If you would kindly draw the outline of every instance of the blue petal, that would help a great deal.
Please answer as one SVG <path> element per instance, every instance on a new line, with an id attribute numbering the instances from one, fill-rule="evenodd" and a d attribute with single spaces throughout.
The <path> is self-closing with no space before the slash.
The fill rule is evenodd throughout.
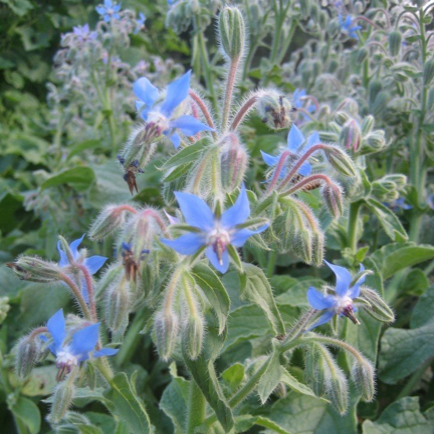
<path id="1" fill-rule="evenodd" d="M 207 232 L 214 226 L 215 216 L 205 201 L 194 195 L 188 193 L 174 192 L 183 215 L 188 225 L 198 228 L 205 232 Z"/>
<path id="2" fill-rule="evenodd" d="M 96 358 L 106 356 L 112 356 L 118 353 L 119 350 L 118 349 L 108 348 L 102 348 L 102 349 L 93 353 L 93 358 Z"/>
<path id="3" fill-rule="evenodd" d="M 261 152 L 260 150 L 263 159 L 266 164 L 271 167 L 277 165 L 278 161 L 279 163 L 280 155 L 276 156 L 273 156 L 266 153 L 261 150 Z"/>
<path id="4" fill-rule="evenodd" d="M 308 137 L 306 145 L 303 150 L 303 151 L 307 151 L 309 149 L 313 146 L 317 144 L 321 143 L 320 137 L 318 132 L 314 132 Z M 314 108 L 315 110 L 315 105 Z"/>
<path id="5" fill-rule="evenodd" d="M 349 291 L 348 294 L 352 299 L 359 297 L 360 293 L 360 286 L 365 283 L 366 278 L 366 274 L 359 279 Z M 360 264 L 360 272 L 364 271 L 365 269 L 366 268 L 362 265 L 364 264 Z"/>
<path id="6" fill-rule="evenodd" d="M 179 253 L 185 255 L 191 255 L 195 253 L 205 244 L 205 240 L 203 234 L 190 233 L 182 236 L 174 240 L 166 239 L 160 239 L 160 241 L 173 249 Z"/>
<path id="7" fill-rule="evenodd" d="M 62 308 L 60 309 L 48 320 L 47 324 L 47 328 L 51 335 L 53 339 L 55 352 L 61 347 L 66 335 L 65 325 L 65 321 Z"/>
<path id="8" fill-rule="evenodd" d="M 95 255 L 95 256 L 90 257 L 85 260 L 84 264 L 89 271 L 91 275 L 95 274 L 104 264 L 107 260 L 108 258 L 100 256 Z"/>
<path id="9" fill-rule="evenodd" d="M 81 243 L 83 240 L 85 236 L 85 234 L 82 234 L 84 235 L 80 238 L 71 242 L 69 246 L 74 259 L 77 259 L 79 255 L 78 254 L 78 247 Z"/>
<path id="10" fill-rule="evenodd" d="M 215 131 L 207 125 L 204 124 L 194 117 L 187 115 L 178 117 L 170 122 L 170 127 L 180 129 L 182 133 L 188 136 L 192 136 L 202 131 Z"/>
<path id="11" fill-rule="evenodd" d="M 307 292 L 308 301 L 312 308 L 319 310 L 327 309 L 333 307 L 335 303 L 334 296 L 326 295 L 312 287 L 310 287 Z"/>
<path id="12" fill-rule="evenodd" d="M 235 247 L 242 247 L 250 236 L 260 233 L 268 228 L 268 224 L 265 225 L 256 230 L 242 229 L 235 231 L 231 236 L 231 244 Z"/>
<path id="13" fill-rule="evenodd" d="M 59 265 L 60 267 L 64 267 L 68 265 L 69 263 L 66 253 L 61 249 L 61 243 L 59 240 L 57 244 L 57 249 L 59 253 L 60 257 Z"/>
<path id="14" fill-rule="evenodd" d="M 190 84 L 191 71 L 188 72 L 178 79 L 174 81 L 167 87 L 167 91 L 165 100 L 160 108 L 160 112 L 168 118 L 176 108 L 179 105 L 187 98 L 189 92 Z"/>
<path id="15" fill-rule="evenodd" d="M 102 6 L 98 6 L 97 5 L 96 10 L 98 13 L 98 14 L 102 15 L 105 14 L 106 9 L 104 9 L 106 8 Z"/>
<path id="16" fill-rule="evenodd" d="M 52 354 L 56 356 L 57 351 L 55 343 L 53 341 L 48 347 Z M 43 335 L 39 335 L 40 339 L 44 342 L 47 342 L 48 340 L 49 339 L 45 336 Z"/>
<path id="17" fill-rule="evenodd" d="M 303 134 L 295 124 L 293 124 L 289 132 L 287 140 L 287 148 L 293 152 L 296 153 L 303 142 L 304 142 L 305 138 Z"/>
<path id="18" fill-rule="evenodd" d="M 312 172 L 312 168 L 310 163 L 306 161 L 307 162 L 303 163 L 301 167 L 299 168 L 298 173 L 303 176 L 308 176 Z"/>
<path id="19" fill-rule="evenodd" d="M 181 141 L 181 140 L 178 134 L 174 133 L 169 138 L 172 142 L 176 150 L 177 149 L 178 149 L 180 145 Z"/>
<path id="20" fill-rule="evenodd" d="M 107 8 L 112 8 L 112 0 L 104 0 L 104 6 Z"/>
<path id="21" fill-rule="evenodd" d="M 97 343 L 99 335 L 99 329 L 100 323 L 97 323 L 86 327 L 80 330 L 73 334 L 70 349 L 72 354 L 78 357 L 80 361 L 88 359 L 88 353 L 94 349 Z"/>
<path id="22" fill-rule="evenodd" d="M 135 81 L 133 88 L 134 93 L 138 99 L 144 103 L 148 109 L 153 106 L 154 102 L 159 97 L 159 91 L 147 78 L 143 77 Z"/>
<path id="23" fill-rule="evenodd" d="M 225 249 L 222 255 L 222 264 L 220 263 L 216 253 L 213 248 L 212 246 L 208 246 L 206 250 L 206 255 L 214 267 L 215 268 L 222 273 L 226 273 L 229 267 L 229 254 L 227 250 L 228 249 Z"/>
<path id="24" fill-rule="evenodd" d="M 119 12 L 121 8 L 121 5 L 119 4 L 118 4 L 113 7 L 114 12 Z"/>
<path id="25" fill-rule="evenodd" d="M 352 280 L 352 276 L 350 272 L 345 268 L 340 266 L 334 265 L 326 261 L 324 261 L 327 265 L 334 273 L 336 276 L 336 287 L 335 291 L 339 296 L 344 297 L 347 293 L 350 287 Z"/>
<path id="26" fill-rule="evenodd" d="M 104 15 L 104 21 L 106 22 L 110 22 L 111 18 L 109 14 L 105 14 L 107 15 Z"/>
<path id="27" fill-rule="evenodd" d="M 221 223 L 224 228 L 229 229 L 233 227 L 246 221 L 250 214 L 250 207 L 248 197 L 245 188 L 244 183 L 241 188 L 240 193 L 234 205 L 224 212 L 221 217 Z"/>
<path id="28" fill-rule="evenodd" d="M 319 326 L 328 322 L 332 319 L 335 314 L 336 313 L 332 310 L 327 310 L 319 319 L 316 323 L 315 323 L 308 329 L 309 331 Z"/>

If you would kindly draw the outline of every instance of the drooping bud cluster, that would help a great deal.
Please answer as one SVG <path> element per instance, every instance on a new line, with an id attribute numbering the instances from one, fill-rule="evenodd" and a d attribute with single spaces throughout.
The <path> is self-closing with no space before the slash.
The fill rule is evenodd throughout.
<path id="1" fill-rule="evenodd" d="M 372 189 L 371 194 L 377 199 L 382 202 L 392 202 L 399 198 L 406 186 L 407 181 L 407 177 L 405 175 L 397 174 L 391 174 L 377 180 L 372 183 Z"/>

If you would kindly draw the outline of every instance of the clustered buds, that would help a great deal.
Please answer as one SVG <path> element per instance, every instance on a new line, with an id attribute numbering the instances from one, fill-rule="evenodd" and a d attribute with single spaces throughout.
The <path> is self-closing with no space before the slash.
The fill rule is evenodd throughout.
<path id="1" fill-rule="evenodd" d="M 383 202 L 392 202 L 399 198 L 407 182 L 407 179 L 405 175 L 397 174 L 390 174 L 392 175 L 387 175 L 380 179 L 373 182 L 372 185 L 372 190 L 371 194 L 379 200 Z"/>

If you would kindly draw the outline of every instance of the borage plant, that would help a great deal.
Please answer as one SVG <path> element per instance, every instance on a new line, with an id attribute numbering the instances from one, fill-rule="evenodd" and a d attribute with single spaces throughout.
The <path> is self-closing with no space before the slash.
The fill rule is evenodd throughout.
<path id="1" fill-rule="evenodd" d="M 364 183 L 360 168 L 340 145 L 323 141 L 324 133 L 301 129 L 314 109 L 309 105 L 303 110 L 304 99 L 296 103 L 278 90 L 265 87 L 238 99 L 236 90 L 245 60 L 247 40 L 244 18 L 239 8 L 227 6 L 218 15 L 218 39 L 227 70 L 217 111 L 213 111 L 198 89 L 192 88 L 190 71 L 169 84 L 165 90 L 159 90 L 144 76 L 133 84 L 139 121 L 118 157 L 131 193 L 138 190 L 136 179 L 150 162 L 160 142 L 171 142 L 177 150 L 162 165 L 165 210 L 129 203 L 106 205 L 89 230 L 91 240 L 115 240 L 116 257 L 97 282 L 91 277 L 105 263 L 105 257 L 89 257 L 85 249 L 77 250 L 82 238 L 69 244 L 61 236 L 59 244 L 60 263 L 51 263 L 37 257 L 22 256 L 9 265 L 22 280 L 52 284 L 57 282 L 69 290 L 77 305 L 79 314 L 54 313 L 47 323 L 20 340 L 16 348 L 16 371 L 21 380 L 29 376 L 35 363 L 55 356 L 59 382 L 51 398 L 50 422 L 56 433 L 71 427 L 93 426 L 88 419 L 69 409 L 74 404 L 99 400 L 116 418 L 116 432 L 144 433 L 163 430 L 159 410 L 170 418 L 176 433 L 242 433 L 257 425 L 277 433 L 291 433 L 291 424 L 277 420 L 267 403 L 288 391 L 307 397 L 319 405 L 329 402 L 335 410 L 326 410 L 333 419 L 351 413 L 359 400 L 370 401 L 375 397 L 375 364 L 357 349 L 337 336 L 365 321 L 393 322 L 394 314 L 376 290 L 381 291 L 377 270 L 366 269 L 353 257 L 353 273 L 342 266 L 327 264 L 337 276 L 334 287 L 318 279 L 321 288 L 299 286 L 301 310 L 277 302 L 268 278 L 273 276 L 278 254 L 290 255 L 317 267 L 323 266 L 325 238 L 318 214 L 310 203 L 321 200 L 330 220 L 347 215 L 343 190 L 354 191 Z M 165 387 L 158 410 L 142 403 L 147 393 L 142 378 L 122 370 L 124 362 L 137 347 L 140 332 L 152 340 L 162 361 L 170 363 L 171 383 Z M 254 110 L 271 130 L 283 129 L 287 135 L 287 146 L 270 154 L 262 152 L 269 169 L 259 183 L 251 182 L 248 147 L 243 143 L 242 125 Z M 357 126 L 349 120 L 341 133 L 347 148 L 358 151 Z M 108 1 L 98 11 L 106 22 L 117 18 L 118 10 Z M 339 17 L 341 28 L 353 39 L 361 28 Z M 333 336 L 321 333 L 317 328 L 329 321 Z M 267 274 L 256 264 L 266 257 Z M 354 238 L 357 234 L 350 213 L 349 228 Z M 305 98 L 303 91 L 296 98 Z"/>

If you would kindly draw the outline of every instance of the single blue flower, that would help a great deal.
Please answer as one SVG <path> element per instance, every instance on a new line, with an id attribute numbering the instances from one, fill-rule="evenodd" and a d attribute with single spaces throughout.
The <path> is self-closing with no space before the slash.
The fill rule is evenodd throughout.
<path id="1" fill-rule="evenodd" d="M 96 11 L 102 16 L 105 22 L 109 22 L 112 18 L 115 19 L 120 19 L 120 17 L 118 13 L 121 9 L 121 5 L 119 4 L 113 3 L 112 0 L 104 0 L 104 5 L 102 6 L 98 6 L 96 7 Z"/>
<path id="2" fill-rule="evenodd" d="M 395 212 L 399 212 L 401 210 L 408 210 L 412 209 L 412 206 L 406 203 L 404 198 L 401 197 L 389 203 L 384 203 L 384 205 L 385 205 Z"/>
<path id="3" fill-rule="evenodd" d="M 336 276 L 336 283 L 335 294 L 325 294 L 312 287 L 308 288 L 307 296 L 310 306 L 317 310 L 325 310 L 317 322 L 310 327 L 310 330 L 331 320 L 335 315 L 346 316 L 356 324 L 359 324 L 358 320 L 354 317 L 353 312 L 357 312 L 357 309 L 352 302 L 360 295 L 360 287 L 365 281 L 365 276 L 362 276 L 352 287 L 351 285 L 353 278 L 351 274 L 346 268 L 331 264 L 325 261 L 328 267 L 333 271 Z M 363 265 L 360 265 L 360 271 L 364 271 Z"/>
<path id="4" fill-rule="evenodd" d="M 140 113 L 142 118 L 146 121 L 149 128 L 155 128 L 158 135 L 163 134 L 169 137 L 175 148 L 179 147 L 181 140 L 175 130 L 179 130 L 187 136 L 192 136 L 202 131 L 213 131 L 213 129 L 204 124 L 194 117 L 189 115 L 179 115 L 174 113 L 180 104 L 188 97 L 190 85 L 191 70 L 178 79 L 168 85 L 165 98 L 162 102 L 160 92 L 147 78 L 143 77 L 139 79 L 134 83 L 133 88 L 135 94 L 138 99 L 136 102 L 136 108 Z"/>
<path id="5" fill-rule="evenodd" d="M 140 32 L 144 27 L 146 19 L 145 15 L 141 12 L 139 13 L 139 17 L 140 18 L 136 19 L 136 28 L 134 32 L 134 34 L 136 34 Z"/>
<path id="6" fill-rule="evenodd" d="M 47 328 L 52 337 L 53 341 L 49 346 L 50 350 L 56 358 L 56 365 L 59 369 L 59 377 L 63 377 L 64 372 L 69 373 L 73 367 L 77 366 L 82 362 L 86 360 L 91 356 L 95 358 L 115 355 L 118 351 L 117 349 L 107 348 L 103 348 L 95 352 L 95 347 L 98 341 L 100 323 L 93 324 L 85 327 L 73 333 L 70 340 L 65 344 L 67 333 L 64 315 L 61 308 L 47 321 Z M 45 336 L 41 336 L 42 340 L 46 341 L 48 340 Z"/>
<path id="7" fill-rule="evenodd" d="M 104 264 L 108 258 L 96 255 L 88 258 L 83 256 L 79 254 L 78 247 L 84 238 L 85 234 L 84 233 L 82 237 L 70 243 L 69 247 L 74 261 L 79 263 L 85 266 L 91 275 L 94 275 Z M 57 248 L 60 256 L 60 260 L 58 264 L 61 267 L 67 267 L 70 265 L 67 254 L 61 247 L 60 240 L 57 245 Z M 87 303 L 89 302 L 88 295 L 88 291 L 85 278 L 81 280 L 82 293 L 84 298 Z"/>
<path id="8" fill-rule="evenodd" d="M 287 148 L 277 156 L 273 156 L 261 151 L 262 156 L 264 161 L 268 166 L 273 167 L 278 164 L 283 152 L 289 151 L 290 153 L 289 157 L 286 161 L 285 167 L 281 171 L 278 178 L 283 178 L 288 172 L 288 167 L 292 166 L 294 161 L 299 158 L 301 149 L 303 153 L 313 146 L 321 142 L 318 132 L 313 132 L 306 141 L 305 137 L 298 127 L 293 124 L 289 132 L 287 139 Z M 299 168 L 298 173 L 303 176 L 308 176 L 312 170 L 311 164 L 307 161 Z M 304 144 L 305 142 L 305 146 L 301 146 Z"/>
<path id="9" fill-rule="evenodd" d="M 88 24 L 87 23 L 82 26 L 74 26 L 73 29 L 73 33 L 80 38 L 81 42 L 89 39 L 96 39 L 97 37 L 97 33 L 98 32 L 94 31 L 91 32 Z"/>
<path id="10" fill-rule="evenodd" d="M 309 113 L 313 113 L 315 111 L 316 107 L 314 104 L 310 104 L 305 107 L 304 108 L 305 103 L 305 101 L 303 98 L 307 95 L 305 89 L 302 89 L 296 88 L 293 94 L 293 100 L 294 106 L 298 109 L 299 109 L 303 108 L 309 112 Z M 309 116 L 304 113 L 302 113 L 303 117 L 306 121 L 310 120 Z"/>
<path id="11" fill-rule="evenodd" d="M 229 265 L 229 253 L 226 246 L 242 247 L 249 237 L 265 230 L 268 226 L 268 223 L 256 230 L 252 230 L 240 227 L 246 221 L 250 214 L 250 207 L 244 184 L 234 205 L 225 211 L 220 218 L 216 217 L 207 204 L 197 196 L 188 193 L 174 192 L 179 204 L 183 215 L 187 224 L 195 228 L 197 232 L 188 233 L 174 240 L 166 239 L 159 240 L 179 253 L 185 255 L 192 255 L 198 252 L 199 249 L 206 247 L 206 255 L 214 267 L 223 274 L 227 272 Z"/>
<path id="12" fill-rule="evenodd" d="M 348 35 L 349 38 L 357 39 L 358 40 L 359 38 L 357 32 L 357 31 L 361 29 L 362 27 L 358 25 L 353 25 L 353 20 L 351 16 L 349 15 L 348 14 L 344 21 L 342 14 L 340 13 L 338 16 L 339 23 L 341 28 L 341 30 L 344 34 Z"/>

